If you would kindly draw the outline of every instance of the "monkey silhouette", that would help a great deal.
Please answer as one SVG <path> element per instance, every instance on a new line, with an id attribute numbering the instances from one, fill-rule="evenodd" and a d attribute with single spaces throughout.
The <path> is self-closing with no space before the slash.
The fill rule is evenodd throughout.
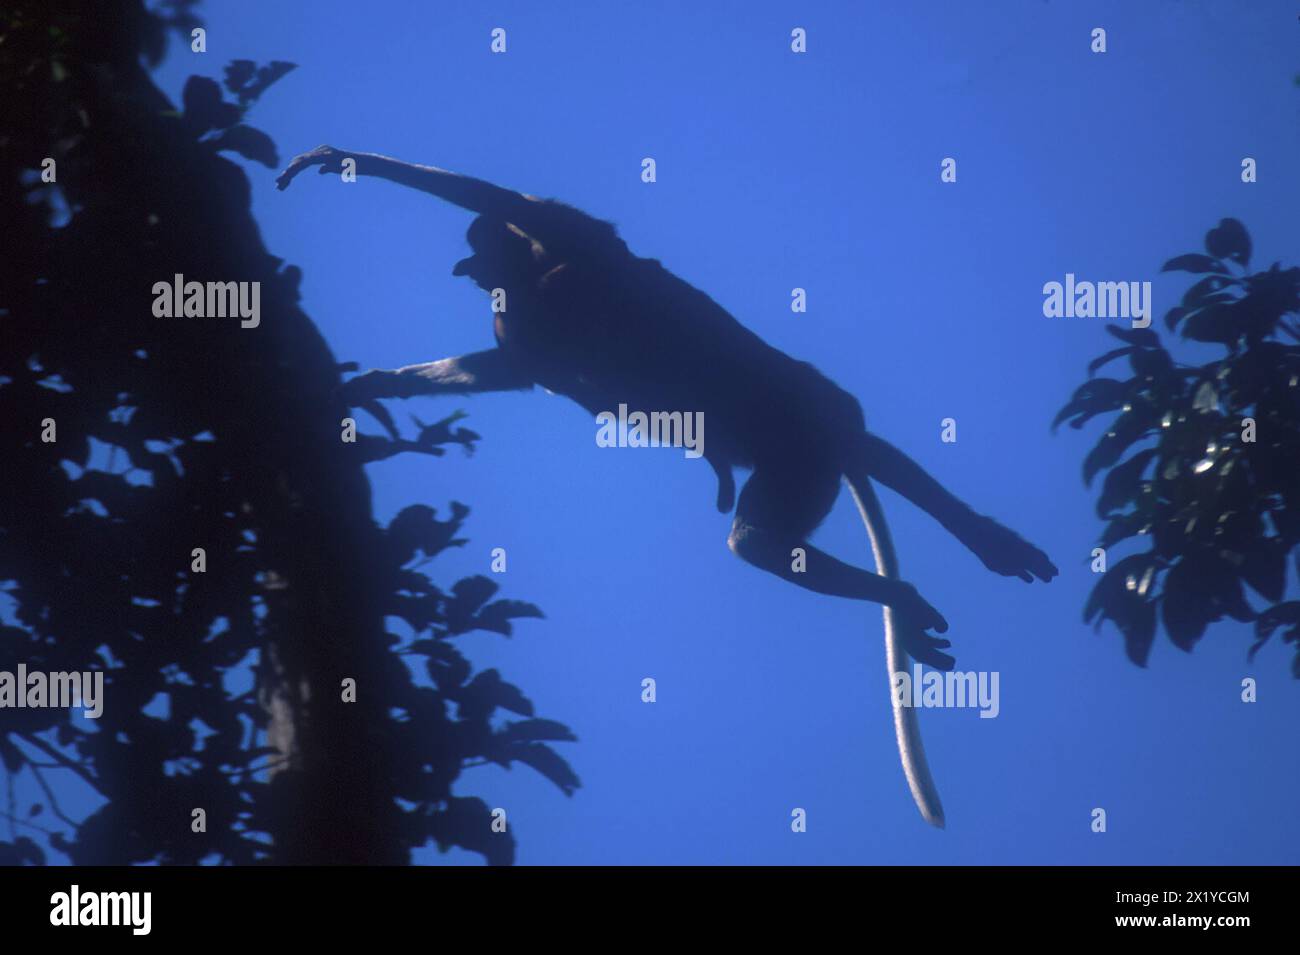
<path id="1" fill-rule="evenodd" d="M 467 355 L 362 374 L 344 384 L 340 395 L 353 406 L 384 398 L 545 388 L 599 414 L 622 405 L 634 410 L 701 412 L 708 432 L 702 453 L 718 476 L 717 508 L 735 514 L 727 542 L 732 551 L 751 564 L 810 591 L 883 604 L 888 673 L 906 672 L 909 657 L 942 670 L 954 668 L 948 641 L 932 635 L 949 629 L 946 620 L 911 584 L 899 578 L 894 547 L 871 481 L 876 480 L 925 510 L 996 574 L 1049 582 L 1058 572 L 1046 554 L 997 522 L 970 509 L 898 448 L 867 431 L 859 402 L 813 367 L 767 344 L 706 295 L 652 260 L 634 255 L 612 225 L 557 201 L 538 199 L 471 177 L 378 155 L 322 146 L 294 158 L 276 181 L 280 190 L 311 166 L 323 174 L 352 170 L 420 190 L 478 214 L 466 233 L 471 252 L 451 270 L 504 299 L 505 309 L 492 312 L 496 347 Z M 849 484 L 871 541 L 877 573 L 850 565 L 809 544 L 808 538 L 834 506 L 842 480 Z M 914 709 L 891 688 L 896 735 L 908 784 L 924 819 L 941 828 L 944 814 L 925 758 Z M 733 474 L 736 467 L 752 471 L 737 499 Z"/>

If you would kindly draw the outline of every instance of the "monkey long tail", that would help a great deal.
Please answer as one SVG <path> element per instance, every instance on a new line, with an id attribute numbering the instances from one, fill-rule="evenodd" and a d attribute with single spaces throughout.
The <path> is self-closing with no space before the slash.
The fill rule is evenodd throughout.
<path id="1" fill-rule="evenodd" d="M 896 737 L 904 772 L 916 805 L 925 821 L 939 828 L 945 825 L 943 808 L 925 756 L 916 708 L 904 705 L 894 690 L 894 673 L 908 671 L 910 659 L 899 635 L 891 608 L 883 607 L 887 667 Z M 845 475 L 869 537 L 878 573 L 883 577 L 898 578 L 897 558 L 891 535 L 878 499 L 867 476 Z"/>

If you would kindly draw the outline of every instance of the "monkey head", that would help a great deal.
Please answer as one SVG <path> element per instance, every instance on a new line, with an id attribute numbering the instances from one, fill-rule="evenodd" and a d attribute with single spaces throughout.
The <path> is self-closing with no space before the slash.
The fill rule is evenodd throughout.
<path id="1" fill-rule="evenodd" d="M 544 266 L 545 251 L 541 245 L 516 226 L 503 220 L 480 216 L 471 223 L 467 233 L 467 240 L 474 253 L 455 264 L 452 274 L 456 276 L 468 276 L 482 289 L 489 291 L 495 288 L 516 288 L 541 276 L 546 270 Z"/>

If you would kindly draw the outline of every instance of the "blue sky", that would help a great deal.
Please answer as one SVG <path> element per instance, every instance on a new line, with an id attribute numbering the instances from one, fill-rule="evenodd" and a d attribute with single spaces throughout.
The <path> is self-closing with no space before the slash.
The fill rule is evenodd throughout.
<path id="1" fill-rule="evenodd" d="M 217 76 L 231 58 L 297 62 L 249 117 L 289 156 L 322 143 L 443 166 L 575 205 L 616 223 L 635 252 L 660 259 L 778 347 L 814 364 L 861 399 L 871 428 L 900 445 L 962 497 L 1047 549 L 1063 573 L 1047 587 L 993 576 L 925 516 L 885 493 L 903 572 L 949 619 L 959 668 L 1000 672 L 1001 715 L 982 721 L 973 710 L 924 710 L 922 728 L 949 822 L 942 833 L 920 821 L 903 781 L 892 733 L 878 607 L 806 594 L 741 563 L 724 546 L 730 518 L 715 512 L 710 468 L 672 451 L 597 448 L 594 423 L 576 406 L 542 393 L 392 403 L 425 419 L 463 407 L 483 439 L 473 458 L 403 459 L 371 466 L 377 513 L 385 520 L 407 503 L 470 503 L 469 546 L 432 566 L 439 583 L 487 570 L 492 547 L 508 549 L 504 595 L 540 603 L 547 620 L 521 622 L 514 640 L 476 634 L 461 643 L 479 667 L 495 666 L 581 739 L 562 748 L 585 783 L 571 799 L 525 768 L 469 770 L 459 789 L 507 809 L 522 863 L 1297 863 L 1300 819 L 1285 810 L 1300 785 L 1294 738 L 1300 695 L 1280 644 L 1247 663 L 1248 628 L 1221 624 L 1188 656 L 1160 637 L 1146 671 L 1127 663 L 1114 630 L 1095 635 L 1080 620 L 1098 522 L 1079 470 L 1096 432 L 1049 434 L 1048 422 L 1110 340 L 1100 319 L 1045 319 L 1041 286 L 1068 273 L 1098 280 L 1152 280 L 1160 317 L 1187 284 L 1156 269 L 1229 214 L 1247 224 L 1259 264 L 1295 261 L 1300 98 L 1295 7 L 1284 3 L 696 4 L 267 3 L 230 0 L 207 6 L 208 52 L 198 56 L 174 41 L 158 80 L 175 98 L 189 73 Z M 385 182 L 306 178 L 277 194 L 272 171 L 250 164 L 255 210 L 270 250 L 304 269 L 303 302 L 341 359 L 387 368 L 491 346 L 487 298 L 450 268 L 464 253 L 469 214 Z M 815 539 L 834 555 L 865 565 L 870 551 L 847 493 Z M 1259 703 L 1239 702 L 1243 677 L 1259 679 Z M 807 29 L 808 53 L 790 53 L 791 28 Z M 1258 159 L 1259 182 L 1239 181 L 1244 156 Z M 1105 27 L 1109 52 L 1090 53 L 1089 32 Z M 957 158 L 958 182 L 939 182 L 942 158 Z M 507 30 L 507 54 L 488 51 L 493 27 Z M 789 310 L 794 286 L 808 289 L 807 314 Z M 940 420 L 957 419 L 957 443 L 940 442 Z M 1108 832 L 1090 832 L 1092 808 L 1107 809 Z M 659 702 L 641 703 L 640 681 L 655 678 Z M 808 811 L 807 833 L 790 832 L 792 808 Z M 658 182 L 640 181 L 644 156 L 656 158 Z M 478 861 L 427 850 L 419 861 Z"/>

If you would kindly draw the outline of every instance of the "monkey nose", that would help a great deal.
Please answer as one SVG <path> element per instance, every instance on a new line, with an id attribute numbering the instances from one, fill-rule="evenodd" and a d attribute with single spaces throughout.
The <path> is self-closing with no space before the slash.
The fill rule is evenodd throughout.
<path id="1" fill-rule="evenodd" d="M 473 257 L 468 257 L 459 261 L 453 266 L 452 276 L 459 276 L 468 275 L 470 270 L 469 268 Z"/>

